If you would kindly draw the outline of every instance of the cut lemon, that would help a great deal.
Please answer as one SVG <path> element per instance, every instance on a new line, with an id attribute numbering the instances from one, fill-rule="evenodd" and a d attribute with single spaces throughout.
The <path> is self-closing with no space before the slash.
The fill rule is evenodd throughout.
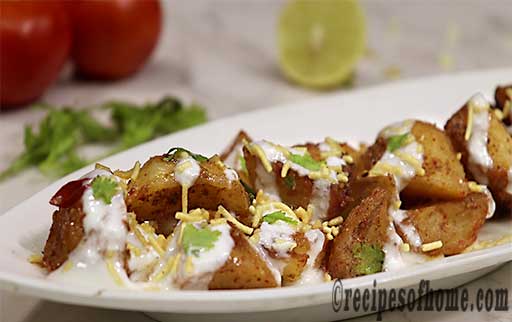
<path id="1" fill-rule="evenodd" d="M 279 64 L 286 77 L 292 81 L 304 86 L 314 88 L 329 88 L 349 81 L 356 64 L 359 59 L 363 54 L 365 47 L 365 26 L 363 13 L 361 8 L 356 0 L 295 0 L 287 4 L 279 18 L 278 31 Z"/>

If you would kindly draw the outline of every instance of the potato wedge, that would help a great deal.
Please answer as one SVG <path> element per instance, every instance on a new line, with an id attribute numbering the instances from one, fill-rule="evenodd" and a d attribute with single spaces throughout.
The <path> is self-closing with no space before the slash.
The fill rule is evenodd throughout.
<path id="1" fill-rule="evenodd" d="M 456 150 L 460 152 L 462 156 L 461 160 L 469 177 L 479 183 L 488 185 L 498 205 L 506 209 L 512 209 L 512 194 L 507 192 L 507 186 L 509 183 L 508 171 L 512 168 L 512 138 L 503 124 L 497 118 L 494 113 L 489 113 L 490 120 L 487 135 L 488 133 L 487 149 L 492 161 L 492 167 L 489 169 L 475 169 L 475 166 L 471 164 L 471 160 L 468 148 L 468 141 L 464 140 L 467 126 L 468 108 L 467 103 L 449 119 L 445 126 L 446 132 L 452 141 Z"/>
<path id="2" fill-rule="evenodd" d="M 282 172 L 284 164 L 282 161 L 271 162 L 272 172 L 266 172 L 259 157 L 250 152 L 245 146 L 244 149 L 244 156 L 249 177 L 249 184 L 257 190 L 261 189 L 270 194 L 278 197 L 286 204 L 293 208 L 307 208 L 309 204 L 314 204 L 315 197 L 327 200 L 325 211 L 319 216 L 314 216 L 322 220 L 329 219 L 338 216 L 344 206 L 347 195 L 346 190 L 347 185 L 343 182 L 329 184 L 320 197 L 315 190 L 315 180 L 292 169 L 286 170 L 286 176 L 282 177 Z M 322 153 L 318 144 L 307 143 L 296 147 L 305 148 L 314 160 L 319 162 L 323 162 Z M 352 148 L 345 144 L 340 144 L 341 149 L 348 155 L 354 159 L 358 157 L 356 151 Z M 352 163 L 344 166 L 344 170 L 350 178 L 352 171 Z"/>
<path id="3" fill-rule="evenodd" d="M 155 220 L 161 225 L 170 225 L 170 231 L 176 223 L 174 216 L 176 212 L 181 210 L 182 187 L 176 180 L 174 176 L 175 160 L 166 161 L 163 156 L 155 156 L 145 163 L 136 179 L 129 182 L 126 203 L 129 211 L 135 212 L 138 220 Z M 237 214 L 242 222 L 249 224 L 251 215 L 248 209 L 250 203 L 248 195 L 241 183 L 237 180 L 230 180 L 226 175 L 218 157 L 213 157 L 209 160 L 200 163 L 201 170 L 199 176 L 195 182 L 188 190 L 188 209 L 201 208 L 209 210 L 217 210 L 218 206 L 222 205 L 227 209 Z M 170 233 L 169 229 L 163 232 Z"/>
<path id="4" fill-rule="evenodd" d="M 425 176 L 415 176 L 407 185 L 402 192 L 402 199 L 406 203 L 412 200 L 423 199 L 437 199 L 446 200 L 463 198 L 468 192 L 467 186 L 464 181 L 465 176 L 464 169 L 457 158 L 456 153 L 448 137 L 439 129 L 435 125 L 419 121 L 415 121 L 412 127 L 411 132 L 417 142 L 423 146 L 423 168 L 425 171 Z M 354 174 L 354 178 L 363 176 L 379 161 L 386 151 L 387 147 L 387 140 L 379 136 L 374 144 L 368 148 L 360 158 L 355 167 Z"/>
<path id="5" fill-rule="evenodd" d="M 424 244 L 441 240 L 443 244 L 441 248 L 427 252 L 428 255 L 433 256 L 441 254 L 446 255 L 452 255 L 460 253 L 475 241 L 479 230 L 484 223 L 489 210 L 489 200 L 487 195 L 483 193 L 471 193 L 462 200 L 442 202 L 414 209 L 407 210 L 408 218 L 403 222 L 412 224 L 416 229 Z M 405 241 L 406 237 L 397 226 L 398 232 Z"/>
<path id="6" fill-rule="evenodd" d="M 382 189 L 386 191 L 391 195 L 396 192 L 395 185 L 391 176 L 377 176 L 371 177 L 367 176 L 365 177 L 361 177 L 355 178 L 350 181 L 347 192 L 348 196 L 346 202 L 342 211 L 341 215 L 346 219 L 352 210 L 356 207 L 361 204 L 364 199 L 371 195 L 374 190 L 378 188 Z"/>
<path id="7" fill-rule="evenodd" d="M 418 142 L 423 146 L 424 156 L 423 167 L 425 171 L 425 176 L 415 176 L 402 192 L 404 200 L 423 197 L 437 199 L 442 199 L 446 200 L 463 198 L 468 192 L 467 186 L 465 182 L 465 172 L 447 135 L 433 124 L 416 121 L 412 129 L 412 133 Z"/>
<path id="8" fill-rule="evenodd" d="M 242 130 L 240 130 L 236 137 L 228 147 L 221 153 L 220 158 L 227 166 L 232 168 L 236 170 L 241 180 L 245 182 L 249 181 L 245 167 L 245 161 L 243 153 L 243 148 L 244 142 L 251 142 L 252 140 L 246 132 Z"/>
<path id="9" fill-rule="evenodd" d="M 367 197 L 363 199 L 359 205 L 352 210 L 343 224 L 340 233 L 333 241 L 329 255 L 327 268 L 330 275 L 334 278 L 348 278 L 357 276 L 361 274 L 358 268 L 360 261 L 355 254 L 355 248 L 359 245 L 364 244 L 381 249 L 388 239 L 387 231 L 390 223 L 390 219 L 388 212 L 391 200 L 393 196 L 389 191 L 381 188 L 375 188 Z"/>
<path id="10" fill-rule="evenodd" d="M 79 206 L 68 208 L 61 208 L 53 213 L 53 220 L 49 235 L 44 248 L 43 265 L 48 271 L 52 271 L 58 268 L 67 260 L 70 253 L 78 246 L 84 235 L 83 218 L 84 220 L 85 215 L 80 204 Z"/>
<path id="11" fill-rule="evenodd" d="M 228 259 L 224 265 L 215 272 L 208 286 L 209 290 L 228 289 L 239 289 L 266 288 L 277 287 L 278 285 L 272 272 L 244 235 L 237 229 L 232 229 L 231 235 L 234 240 L 235 244 Z"/>

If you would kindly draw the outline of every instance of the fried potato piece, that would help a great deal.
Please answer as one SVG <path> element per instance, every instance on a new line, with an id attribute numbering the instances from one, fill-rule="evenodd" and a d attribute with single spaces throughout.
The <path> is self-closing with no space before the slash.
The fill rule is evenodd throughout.
<path id="1" fill-rule="evenodd" d="M 220 158 L 226 165 L 236 170 L 241 180 L 248 182 L 247 172 L 243 170 L 244 165 L 242 163 L 243 153 L 242 149 L 243 149 L 244 142 L 251 142 L 252 140 L 248 134 L 244 131 L 240 130 L 236 137 L 228 147 L 221 153 Z"/>
<path id="2" fill-rule="evenodd" d="M 367 176 L 365 177 L 356 177 L 350 181 L 347 192 L 348 196 L 346 204 L 341 213 L 342 217 L 347 218 L 350 213 L 354 208 L 362 203 L 363 199 L 367 198 L 374 190 L 378 188 L 383 189 L 389 193 L 390 195 L 396 191 L 395 186 L 393 179 L 389 176 L 377 176 L 371 177 Z"/>
<path id="3" fill-rule="evenodd" d="M 214 273 L 208 287 L 211 290 L 226 289 L 240 289 L 263 288 L 268 288 L 277 287 L 278 285 L 272 272 L 264 260 L 260 256 L 247 239 L 238 229 L 232 229 L 231 235 L 234 240 L 235 244 L 228 259 L 225 264 Z"/>
<path id="4" fill-rule="evenodd" d="M 423 199 L 439 199 L 446 200 L 463 198 L 468 192 L 467 186 L 464 181 L 465 177 L 464 169 L 457 158 L 456 153 L 449 139 L 442 130 L 438 129 L 435 125 L 416 120 L 411 131 L 414 136 L 416 141 L 423 146 L 423 154 L 424 160 L 422 165 L 425 171 L 425 176 L 415 176 L 409 183 L 402 192 L 402 199 L 406 202 L 420 198 Z M 354 178 L 363 176 L 377 163 L 386 151 L 387 147 L 386 139 L 379 137 L 372 146 L 370 146 L 360 158 L 354 170 Z"/>
<path id="5" fill-rule="evenodd" d="M 334 278 L 347 278 L 354 277 L 359 275 L 357 267 L 360 261 L 355 255 L 354 252 L 356 245 L 363 243 L 377 247 L 381 249 L 388 238 L 387 232 L 390 222 L 390 218 L 388 214 L 388 209 L 393 195 L 388 191 L 382 188 L 375 188 L 367 197 L 363 199 L 359 205 L 352 210 L 343 224 L 340 232 L 334 240 L 332 244 L 327 266 L 329 274 Z"/>
<path id="6" fill-rule="evenodd" d="M 512 84 L 504 86 L 498 86 L 495 91 L 495 96 L 496 108 L 500 109 L 504 113 L 504 117 L 503 122 L 508 125 L 512 125 Z"/>
<path id="7" fill-rule="evenodd" d="M 274 194 L 278 195 L 283 202 L 293 208 L 301 207 L 306 208 L 311 202 L 314 191 L 314 181 L 307 176 L 302 176 L 292 169 L 288 170 L 285 177 L 281 177 L 281 171 L 283 167 L 283 162 L 272 162 L 272 173 L 262 173 L 256 169 L 259 168 L 263 169 L 260 159 L 256 156 L 252 154 L 244 146 L 244 156 L 249 177 L 249 183 L 252 187 L 257 188 L 262 185 L 266 188 L 265 191 Z M 324 219 L 329 219 L 338 216 L 345 205 L 347 194 L 347 185 L 341 182 L 337 184 L 331 184 L 329 189 L 328 196 L 329 203 L 326 215 Z M 298 145 L 301 147 L 306 147 L 312 158 L 317 161 L 321 161 L 320 150 L 317 144 L 308 143 L 304 145 Z M 358 158 L 357 151 L 346 144 L 341 144 L 343 151 L 354 159 Z M 347 165 L 346 170 L 350 178 L 352 171 L 352 165 Z M 271 191 L 271 185 L 275 185 L 277 191 Z"/>
<path id="8" fill-rule="evenodd" d="M 404 223 L 411 223 L 416 229 L 424 244 L 441 240 L 443 244 L 442 248 L 428 252 L 428 255 L 434 256 L 439 254 L 448 255 L 452 255 L 460 253 L 475 241 L 479 230 L 484 223 L 488 212 L 489 203 L 488 196 L 483 193 L 471 193 L 462 200 L 442 202 L 406 211 L 408 216 Z M 406 237 L 397 226 L 398 233 L 405 239 Z"/>
<path id="9" fill-rule="evenodd" d="M 129 182 L 126 202 L 128 210 L 136 213 L 138 220 L 155 220 L 160 224 L 171 223 L 172 229 L 177 222 L 174 217 L 175 213 L 182 210 L 182 188 L 180 183 L 176 181 L 174 174 L 175 160 L 166 161 L 163 156 L 155 156 L 145 163 L 136 179 Z M 224 172 L 224 168 L 220 165 L 218 157 L 214 157 L 206 161 L 200 163 L 201 170 L 199 176 L 195 182 L 188 190 L 188 209 L 201 208 L 209 210 L 217 210 L 218 206 L 222 205 L 228 210 L 237 214 L 240 220 L 246 224 L 251 224 L 251 215 L 248 209 L 250 203 L 248 195 L 239 180 L 229 180 Z"/>
<path id="10" fill-rule="evenodd" d="M 48 271 L 52 271 L 58 268 L 67 260 L 70 253 L 78 246 L 84 235 L 83 220 L 85 216 L 81 206 L 66 208 L 61 208 L 53 213 L 53 220 L 49 235 L 44 248 L 43 265 Z"/>
<path id="11" fill-rule="evenodd" d="M 482 174 L 487 178 L 488 182 L 483 182 L 480 179 L 480 184 L 487 184 L 493 195 L 498 205 L 507 209 L 512 209 L 512 195 L 506 192 L 506 188 L 508 184 L 508 171 L 512 166 L 512 138 L 503 124 L 497 118 L 493 113 L 489 113 L 490 117 L 487 148 L 490 156 L 493 161 L 493 167 Z M 462 156 L 461 160 L 470 178 L 478 181 L 477 175 L 471 172 L 471 168 L 469 154 L 465 137 L 467 122 L 468 108 L 466 104 L 449 119 L 445 126 L 446 133 L 448 134 L 456 150 L 460 152 Z"/>
<path id="12" fill-rule="evenodd" d="M 307 254 L 310 248 L 309 240 L 305 237 L 304 233 L 297 233 L 294 235 L 294 239 L 297 245 L 292 251 L 288 262 L 285 266 L 283 270 L 282 277 L 282 283 L 284 286 L 293 284 L 295 282 L 299 279 L 306 265 L 309 256 Z"/>
<path id="13" fill-rule="evenodd" d="M 465 173 L 448 136 L 434 125 L 420 121 L 416 121 L 412 129 L 412 133 L 415 137 L 416 141 L 423 146 L 424 156 L 423 167 L 425 171 L 425 176 L 415 176 L 402 192 L 403 199 L 426 198 L 441 199 L 446 200 L 463 198 L 469 192 L 465 180 Z"/>

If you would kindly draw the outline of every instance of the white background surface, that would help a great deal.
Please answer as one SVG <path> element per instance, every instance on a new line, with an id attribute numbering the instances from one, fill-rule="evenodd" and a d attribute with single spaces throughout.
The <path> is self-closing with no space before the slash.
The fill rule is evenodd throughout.
<path id="1" fill-rule="evenodd" d="M 134 78 L 116 84 L 77 83 L 65 75 L 47 94 L 45 100 L 51 103 L 75 103 L 83 106 L 108 99 L 117 98 L 141 100 L 157 99 L 166 93 L 171 93 L 189 100 L 195 100 L 205 105 L 211 118 L 298 100 L 322 94 L 295 87 L 282 79 L 275 62 L 275 26 L 281 3 L 268 1 L 230 1 L 166 2 L 166 27 L 158 50 L 150 64 Z M 361 87 L 391 81 L 389 70 L 399 71 L 400 77 L 405 78 L 459 71 L 512 65 L 512 0 L 494 1 L 363 1 L 366 12 L 370 52 L 359 65 L 355 87 Z M 145 321 L 150 320 L 138 313 L 94 309 L 46 302 L 20 296 L 0 293 L 0 322 L 37 321 Z M 5 168 L 21 149 L 23 124 L 37 122 L 43 115 L 41 111 L 25 110 L 19 112 L 0 115 L 0 169 Z M 21 176 L 0 184 L 0 213 L 26 198 L 51 182 L 34 171 L 29 171 Z M 384 314 L 384 321 L 510 321 L 510 313 L 497 312 L 465 315 L 455 312 L 426 314 L 393 312 Z M 481 287 L 512 286 L 511 268 L 509 264 L 500 270 L 470 284 L 470 289 Z M 375 322 L 375 315 L 361 320 Z M 126 93 L 120 98 L 117 93 Z"/>

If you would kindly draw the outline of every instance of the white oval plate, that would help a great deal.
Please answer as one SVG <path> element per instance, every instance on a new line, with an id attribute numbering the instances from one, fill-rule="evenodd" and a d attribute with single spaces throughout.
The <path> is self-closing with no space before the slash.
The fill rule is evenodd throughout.
<path id="1" fill-rule="evenodd" d="M 512 83 L 512 69 L 498 70 L 408 81 L 341 94 L 329 95 L 309 101 L 249 113 L 215 121 L 199 127 L 161 138 L 101 161 L 112 168 L 130 168 L 136 160 L 144 161 L 153 155 L 162 153 L 174 146 L 182 146 L 205 155 L 219 153 L 240 129 L 245 129 L 252 137 L 269 139 L 284 144 L 321 140 L 327 135 L 354 143 L 362 141 L 372 142 L 379 129 L 392 122 L 408 118 L 415 118 L 435 122 L 440 126 L 474 93 L 481 91 L 491 98 L 496 84 Z M 105 289 L 92 280 L 71 284 L 47 280 L 41 270 L 27 261 L 28 256 L 41 250 L 51 223 L 52 207 L 47 203 L 55 191 L 66 182 L 91 170 L 88 166 L 56 182 L 0 217 L 0 288 L 55 301 L 92 306 L 144 311 L 156 318 L 167 321 L 176 317 L 180 320 L 221 319 L 310 321 L 340 319 L 364 314 L 364 312 L 342 311 L 335 313 L 331 307 L 331 291 L 334 283 L 325 283 L 320 285 L 274 289 L 231 291 L 214 291 L 144 292 L 119 289 Z M 430 279 L 433 287 L 455 287 L 484 274 L 512 259 L 512 244 L 506 244 L 491 248 L 427 263 L 400 272 L 384 273 L 344 280 L 344 288 L 371 288 L 375 278 L 379 287 L 416 287 L 421 279 Z M 511 220 L 489 221 L 480 233 L 479 238 L 487 239 L 499 237 L 512 230 Z"/>

